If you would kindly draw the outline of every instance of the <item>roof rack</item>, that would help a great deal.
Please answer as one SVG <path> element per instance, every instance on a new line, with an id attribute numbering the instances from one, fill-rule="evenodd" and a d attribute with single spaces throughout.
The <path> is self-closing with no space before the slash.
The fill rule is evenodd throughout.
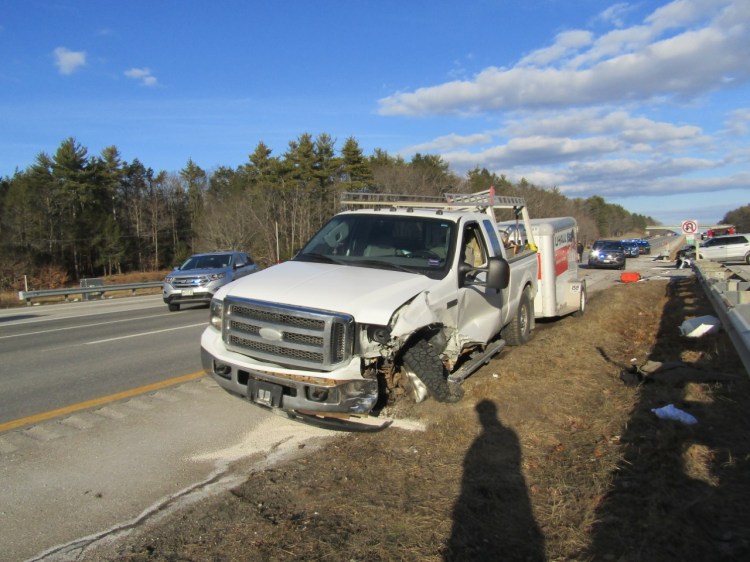
<path id="1" fill-rule="evenodd" d="M 395 207 L 414 208 L 437 208 L 458 210 L 475 209 L 484 210 L 488 208 L 517 209 L 522 209 L 526 207 L 525 199 L 518 197 L 496 195 L 494 187 L 484 191 L 475 193 L 447 193 L 443 196 L 429 196 L 380 193 L 343 192 L 340 203 L 345 206 Z"/>
<path id="2" fill-rule="evenodd" d="M 513 209 L 517 221 L 523 221 L 527 235 L 529 246 L 536 251 L 536 245 L 530 224 L 530 219 L 524 198 L 518 197 L 495 195 L 495 187 L 487 190 L 475 193 L 447 193 L 443 196 L 428 196 L 379 193 L 345 192 L 341 194 L 341 206 L 366 206 L 374 209 L 387 208 L 393 209 L 400 208 L 414 208 L 437 209 L 440 214 L 444 210 L 469 210 L 484 213 L 496 221 L 495 209 Z"/>

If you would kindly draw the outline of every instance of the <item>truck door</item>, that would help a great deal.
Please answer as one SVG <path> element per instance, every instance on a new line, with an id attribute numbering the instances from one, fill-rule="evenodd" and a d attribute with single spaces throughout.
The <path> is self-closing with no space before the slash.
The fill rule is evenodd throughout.
<path id="1" fill-rule="evenodd" d="M 469 342 L 487 343 L 502 327 L 502 292 L 485 286 L 486 271 L 471 271 L 464 275 L 458 274 L 457 332 L 462 344 Z M 486 237 L 478 222 L 472 221 L 465 224 L 462 230 L 460 244 L 457 258 L 459 263 L 464 262 L 473 267 L 486 268 L 488 264 L 489 248 Z"/>

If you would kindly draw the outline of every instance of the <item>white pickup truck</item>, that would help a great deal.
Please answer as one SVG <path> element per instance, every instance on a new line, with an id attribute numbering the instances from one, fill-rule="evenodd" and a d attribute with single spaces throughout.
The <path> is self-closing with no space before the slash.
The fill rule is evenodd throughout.
<path id="1" fill-rule="evenodd" d="M 539 276 L 537 251 L 527 209 L 523 198 L 498 196 L 491 190 L 474 194 L 448 194 L 444 198 L 399 196 L 391 194 L 343 194 L 342 211 L 334 217 L 289 261 L 276 265 L 221 288 L 210 304 L 210 321 L 201 338 L 202 365 L 224 389 L 300 421 L 349 430 L 378 428 L 377 414 L 391 399 L 409 393 L 417 402 L 429 395 L 438 401 L 454 402 L 462 396 L 461 382 L 507 345 L 526 343 L 534 326 L 534 302 Z M 509 255 L 499 235 L 494 210 L 507 208 L 530 236 Z"/>

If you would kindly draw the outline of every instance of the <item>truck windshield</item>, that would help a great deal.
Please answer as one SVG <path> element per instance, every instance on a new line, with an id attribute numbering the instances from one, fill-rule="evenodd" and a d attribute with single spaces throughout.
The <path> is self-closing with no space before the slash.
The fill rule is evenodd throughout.
<path id="1" fill-rule="evenodd" d="M 307 244 L 295 257 L 295 261 L 328 261 L 345 265 L 408 271 L 438 279 L 447 275 L 454 248 L 454 222 L 438 218 L 415 216 L 352 213 L 339 215 L 331 219 Z"/>

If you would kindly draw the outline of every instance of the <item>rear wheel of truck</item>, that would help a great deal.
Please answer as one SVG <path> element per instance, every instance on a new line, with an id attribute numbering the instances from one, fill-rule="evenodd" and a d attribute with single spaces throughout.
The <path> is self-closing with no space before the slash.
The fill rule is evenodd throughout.
<path id="1" fill-rule="evenodd" d="M 508 345 L 512 346 L 516 346 L 524 344 L 528 342 L 531 336 L 532 316 L 532 305 L 528 290 L 525 290 L 522 295 L 515 316 L 508 326 L 503 331 L 502 336 Z"/>
<path id="2" fill-rule="evenodd" d="M 463 390 L 459 386 L 448 383 L 446 369 L 439 356 L 429 342 L 423 339 L 419 339 L 405 350 L 403 356 L 403 368 L 408 379 L 408 385 L 414 399 L 418 402 L 425 398 L 424 393 L 425 388 L 433 398 L 440 402 L 457 402 L 463 396 Z"/>

